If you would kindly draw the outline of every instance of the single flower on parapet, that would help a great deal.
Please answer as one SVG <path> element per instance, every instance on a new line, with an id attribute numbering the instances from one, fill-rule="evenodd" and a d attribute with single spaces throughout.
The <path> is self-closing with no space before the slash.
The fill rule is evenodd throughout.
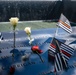
<path id="1" fill-rule="evenodd" d="M 44 62 L 43 58 L 39 55 L 44 52 L 38 48 L 40 47 L 37 45 L 34 46 L 32 46 L 31 49 L 34 53 L 38 55 L 42 62 Z"/>
<path id="2" fill-rule="evenodd" d="M 31 27 L 26 27 L 24 30 L 26 33 L 28 37 L 29 43 L 29 44 L 33 44 L 31 43 L 35 40 L 32 38 L 31 37 Z"/>
<path id="3" fill-rule="evenodd" d="M 14 28 L 18 25 L 17 24 L 19 19 L 16 17 L 12 17 L 9 19 L 11 24 Z"/>
<path id="4" fill-rule="evenodd" d="M 9 75 L 14 75 L 15 71 L 15 66 L 10 66 L 10 68 L 8 74 Z"/>
<path id="5" fill-rule="evenodd" d="M 16 17 L 11 17 L 9 20 L 13 28 L 13 50 L 10 52 L 14 52 L 12 54 L 12 59 L 14 62 L 14 58 L 15 50 L 17 53 L 17 49 L 15 49 L 16 47 L 15 48 L 16 40 L 16 36 L 15 32 L 17 32 L 15 30 L 18 23 L 18 20 L 20 20 Z"/>

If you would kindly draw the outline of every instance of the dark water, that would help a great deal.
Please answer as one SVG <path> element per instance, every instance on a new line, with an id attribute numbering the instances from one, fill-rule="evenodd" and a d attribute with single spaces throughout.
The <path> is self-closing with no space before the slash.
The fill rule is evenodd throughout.
<path id="1" fill-rule="evenodd" d="M 0 1 L 0 21 L 8 21 L 10 17 L 12 17 L 16 16 L 21 20 L 44 20 L 58 18 L 60 13 L 61 13 L 61 9 L 62 7 L 61 4 L 63 2 L 59 1 Z M 57 11 L 56 13 L 55 11 L 57 5 Z M 60 7 L 61 7 L 60 9 L 59 7 Z M 56 14 L 57 13 L 57 16 Z"/>
<path id="2" fill-rule="evenodd" d="M 32 1 L 19 1 L 21 0 L 17 1 L 9 1 L 11 0 L 8 1 L 4 0 L 6 1 L 0 0 L 0 21 L 9 21 L 9 18 L 12 17 L 16 16 L 17 17 L 22 21 L 27 20 L 46 20 L 59 19 L 61 13 L 63 13 L 70 21 L 75 22 L 76 22 L 75 15 L 76 17 L 76 8 L 75 10 L 76 6 L 76 1 L 66 0 L 64 0 L 60 1 L 62 0 L 56 1 L 57 0 L 53 1 L 54 0 L 48 1 L 37 1 L 39 0 L 35 1 L 36 0 Z"/>

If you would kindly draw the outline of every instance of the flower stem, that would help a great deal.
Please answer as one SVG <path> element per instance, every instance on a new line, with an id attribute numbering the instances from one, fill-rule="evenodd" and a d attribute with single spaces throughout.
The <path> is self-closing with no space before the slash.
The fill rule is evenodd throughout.
<path id="1" fill-rule="evenodd" d="M 43 63 L 44 61 L 38 52 L 36 51 L 37 54 L 40 58 Z"/>
<path id="2" fill-rule="evenodd" d="M 29 39 L 31 40 L 31 34 L 28 34 Z"/>
<path id="3" fill-rule="evenodd" d="M 31 34 L 28 34 L 29 39 L 29 43 L 31 46 L 32 42 Z"/>
<path id="4" fill-rule="evenodd" d="M 15 44 L 15 27 L 14 25 L 13 30 L 14 40 L 13 47 L 13 51 L 12 58 L 13 56 L 12 60 L 14 61 L 14 56 Z"/>
<path id="5" fill-rule="evenodd" d="M 14 43 L 13 46 L 15 50 L 15 29 L 14 31 Z"/>

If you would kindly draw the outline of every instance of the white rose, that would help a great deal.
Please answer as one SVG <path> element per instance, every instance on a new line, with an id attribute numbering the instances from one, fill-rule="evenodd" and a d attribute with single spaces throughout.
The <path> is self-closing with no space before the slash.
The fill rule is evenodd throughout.
<path id="1" fill-rule="evenodd" d="M 12 17 L 9 19 L 11 24 L 14 26 L 16 26 L 18 22 L 19 19 L 16 17 Z"/>
<path id="2" fill-rule="evenodd" d="M 31 27 L 26 27 L 24 30 L 28 36 L 29 35 L 31 34 Z"/>

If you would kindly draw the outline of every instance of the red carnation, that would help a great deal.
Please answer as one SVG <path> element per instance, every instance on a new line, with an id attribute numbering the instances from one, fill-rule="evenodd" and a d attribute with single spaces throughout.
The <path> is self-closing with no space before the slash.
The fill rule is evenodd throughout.
<path id="1" fill-rule="evenodd" d="M 39 49 L 39 46 L 35 45 L 37 46 L 33 46 L 32 45 L 31 50 L 39 56 L 42 62 L 44 62 L 44 61 L 40 55 L 43 51 Z"/>
<path id="2" fill-rule="evenodd" d="M 34 52 L 38 51 L 36 52 L 41 53 L 43 52 L 43 51 L 39 49 L 39 46 L 35 45 L 37 46 L 32 46 L 31 50 Z"/>
<path id="3" fill-rule="evenodd" d="M 10 74 L 14 74 L 15 70 L 15 68 L 16 67 L 12 66 L 10 68 Z"/>

